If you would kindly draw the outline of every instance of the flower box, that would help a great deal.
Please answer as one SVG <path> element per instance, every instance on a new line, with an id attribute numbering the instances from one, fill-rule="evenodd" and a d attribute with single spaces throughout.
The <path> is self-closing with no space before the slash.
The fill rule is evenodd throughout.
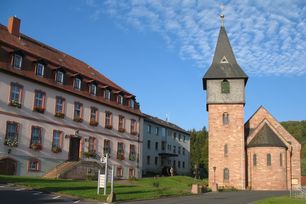
<path id="1" fill-rule="evenodd" d="M 45 108 L 39 107 L 35 107 L 34 106 L 33 111 L 40 113 L 44 113 L 45 112 Z"/>
<path id="2" fill-rule="evenodd" d="M 112 129 L 112 125 L 105 125 L 105 128 L 110 129 Z"/>
<path id="3" fill-rule="evenodd" d="M 87 158 L 95 158 L 96 156 L 96 152 L 94 151 L 90 151 L 88 152 L 83 152 L 83 156 L 85 156 Z"/>
<path id="4" fill-rule="evenodd" d="M 134 161 L 136 160 L 136 154 L 130 154 L 129 156 L 129 160 Z"/>
<path id="5" fill-rule="evenodd" d="M 94 120 L 90 120 L 90 121 L 89 125 L 93 126 L 97 126 L 98 125 L 98 121 Z"/>
<path id="6" fill-rule="evenodd" d="M 125 131 L 125 128 L 119 128 L 118 131 L 122 133 L 126 132 Z"/>
<path id="7" fill-rule="evenodd" d="M 120 152 L 117 152 L 117 159 L 120 160 L 124 160 L 124 154 Z"/>
<path id="8" fill-rule="evenodd" d="M 57 146 L 53 146 L 52 149 L 51 149 L 53 153 L 58 153 L 62 152 L 62 149 L 61 148 Z"/>
<path id="9" fill-rule="evenodd" d="M 54 116 L 60 118 L 64 118 L 65 116 L 65 114 L 61 112 L 57 112 L 57 114 L 56 112 Z"/>
<path id="10" fill-rule="evenodd" d="M 14 107 L 21 108 L 21 103 L 17 102 L 19 101 L 11 100 L 9 103 L 9 105 Z"/>
<path id="11" fill-rule="evenodd" d="M 139 133 L 136 131 L 132 131 L 131 134 L 133 135 L 137 135 Z"/>
<path id="12" fill-rule="evenodd" d="M 73 121 L 74 120 L 76 122 L 82 122 L 84 120 L 80 117 L 74 117 Z"/>
<path id="13" fill-rule="evenodd" d="M 17 147 L 18 145 L 17 137 L 13 138 L 15 139 L 10 139 L 6 138 L 4 142 L 4 145 L 11 147 Z"/>
<path id="14" fill-rule="evenodd" d="M 40 144 L 31 144 L 30 148 L 36 151 L 41 150 L 42 149 L 42 145 Z"/>

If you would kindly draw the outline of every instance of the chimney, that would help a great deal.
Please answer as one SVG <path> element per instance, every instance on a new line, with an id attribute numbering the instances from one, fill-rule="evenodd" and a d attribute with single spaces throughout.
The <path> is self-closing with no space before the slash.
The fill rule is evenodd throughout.
<path id="1" fill-rule="evenodd" d="M 20 21 L 21 23 L 20 19 L 16 18 L 18 17 L 12 16 L 14 17 L 10 17 L 8 21 L 8 29 L 9 33 L 15 35 L 15 36 L 19 36 L 20 30 Z"/>

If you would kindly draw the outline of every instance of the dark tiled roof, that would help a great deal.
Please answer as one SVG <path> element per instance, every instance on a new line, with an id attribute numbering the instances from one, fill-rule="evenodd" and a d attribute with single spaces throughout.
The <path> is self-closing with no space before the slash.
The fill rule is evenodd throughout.
<path id="1" fill-rule="evenodd" d="M 210 67 L 203 77 L 203 87 L 205 91 L 206 89 L 206 80 L 209 79 L 245 79 L 245 83 L 247 81 L 248 77 L 245 73 L 241 68 L 237 62 L 234 54 L 229 40 L 225 29 L 223 26 L 221 26 L 214 55 L 213 61 Z M 221 62 L 222 60 L 223 58 L 226 62 Z"/>
<path id="2" fill-rule="evenodd" d="M 190 135 L 190 133 L 182 128 L 174 124 L 167 121 L 165 121 L 147 114 L 143 114 L 145 120 L 150 121 L 148 122 L 152 122 L 161 126 L 162 126 L 179 131 L 186 134 Z"/>
<path id="3" fill-rule="evenodd" d="M 266 124 L 263 125 L 263 126 L 247 146 L 250 147 L 282 147 L 287 148 L 287 147 L 281 140 L 273 130 Z"/>

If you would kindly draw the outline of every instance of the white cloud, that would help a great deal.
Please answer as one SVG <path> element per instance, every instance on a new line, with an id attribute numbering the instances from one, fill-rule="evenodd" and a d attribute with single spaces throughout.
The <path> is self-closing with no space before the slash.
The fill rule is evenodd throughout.
<path id="1" fill-rule="evenodd" d="M 306 2 L 303 0 L 281 0 L 277 1 L 269 0 L 230 0 L 225 5 L 224 13 L 225 15 L 225 25 L 234 51 L 239 64 L 245 69 L 248 74 L 259 75 L 300 75 L 306 73 L 306 63 L 304 62 L 306 46 Z M 167 47 L 178 49 L 178 55 L 184 60 L 192 60 L 199 68 L 203 69 L 203 73 L 210 65 L 214 51 L 220 24 L 218 15 L 220 12 L 220 3 L 210 0 L 199 1 L 183 0 L 164 1 L 162 0 L 141 0 L 119 1 L 107 0 L 103 3 L 92 0 L 85 1 L 89 7 L 95 11 L 93 19 L 98 19 L 101 11 L 109 15 L 123 27 L 141 30 L 148 30 L 160 34 L 165 40 Z"/>

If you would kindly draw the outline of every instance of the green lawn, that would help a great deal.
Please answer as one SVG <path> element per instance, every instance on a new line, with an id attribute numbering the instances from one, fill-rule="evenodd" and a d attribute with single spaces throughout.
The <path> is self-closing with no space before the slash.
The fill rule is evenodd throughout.
<path id="1" fill-rule="evenodd" d="M 255 204 L 306 204 L 306 200 L 295 198 L 291 198 L 287 196 L 282 196 L 278 197 L 275 197 L 269 198 L 255 202 Z"/>
<path id="2" fill-rule="evenodd" d="M 168 196 L 189 195 L 190 193 L 192 183 L 201 183 L 206 184 L 206 180 L 203 181 L 199 180 L 195 180 L 190 177 L 180 176 L 171 177 L 149 178 L 140 179 L 135 181 L 127 181 L 115 183 L 114 191 L 115 191 L 118 201 L 122 201 L 140 199 L 150 199 Z M 4 182 L 13 183 L 20 185 L 26 186 L 44 191 L 55 192 L 57 193 L 75 196 L 82 198 L 88 199 L 92 199 L 104 201 L 106 198 L 105 196 L 96 194 L 97 188 L 97 181 L 85 181 L 65 180 L 61 179 L 55 180 L 30 177 L 8 176 L 0 175 L 0 182 Z M 103 192 L 103 189 L 100 190 Z"/>

